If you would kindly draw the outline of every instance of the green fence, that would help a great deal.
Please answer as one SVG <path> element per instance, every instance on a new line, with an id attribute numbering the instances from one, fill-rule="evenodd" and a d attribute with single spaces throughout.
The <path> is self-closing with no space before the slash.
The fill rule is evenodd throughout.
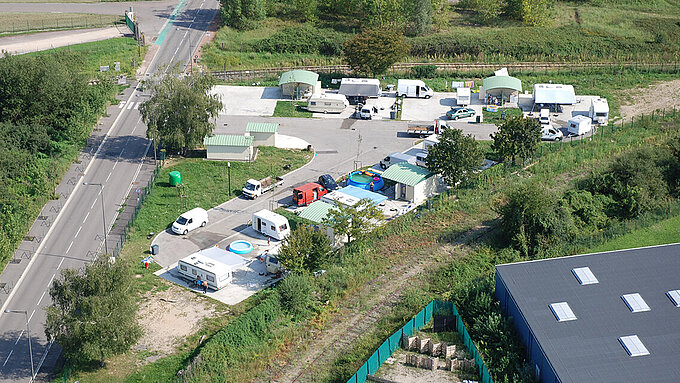
<path id="1" fill-rule="evenodd" d="M 455 306 L 452 302 L 433 300 L 400 329 L 385 340 L 378 348 L 346 383 L 363 383 L 367 381 L 367 376 L 375 374 L 379 368 L 396 350 L 399 346 L 403 335 L 411 336 L 422 328 L 427 323 L 432 319 L 433 315 L 452 316 L 456 317 L 456 328 L 469 352 L 474 358 L 476 367 L 482 383 L 494 383 L 477 349 L 469 335 Z"/>
<path id="2" fill-rule="evenodd" d="M 123 17 L 115 15 L 75 14 L 65 13 L 67 14 L 50 14 L 46 15 L 40 14 L 20 14 L 5 16 L 0 15 L 0 34 L 24 33 L 35 31 L 42 31 L 72 29 L 107 27 L 123 23 Z"/>

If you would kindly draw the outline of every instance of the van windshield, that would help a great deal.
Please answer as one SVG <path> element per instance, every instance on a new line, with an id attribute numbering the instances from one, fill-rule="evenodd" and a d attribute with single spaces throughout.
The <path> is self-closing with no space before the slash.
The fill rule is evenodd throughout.
<path id="1" fill-rule="evenodd" d="M 596 116 L 599 117 L 603 117 L 607 116 L 607 113 L 601 112 L 600 113 L 596 113 Z"/>
<path id="2" fill-rule="evenodd" d="M 255 190 L 255 185 L 250 183 L 246 183 L 245 188 L 246 190 L 250 190 L 251 191 Z"/>
<path id="3" fill-rule="evenodd" d="M 185 225 L 187 223 L 187 219 L 185 217 L 181 216 L 179 216 L 179 218 L 175 221 L 180 225 Z"/>

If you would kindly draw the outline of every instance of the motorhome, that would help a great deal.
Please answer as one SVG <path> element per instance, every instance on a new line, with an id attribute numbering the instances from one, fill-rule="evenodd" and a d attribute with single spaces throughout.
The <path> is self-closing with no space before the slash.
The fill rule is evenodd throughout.
<path id="1" fill-rule="evenodd" d="M 358 78 L 342 78 L 338 93 L 345 96 L 346 96 L 350 104 L 355 105 L 359 103 L 364 104 L 367 98 L 379 97 L 381 94 L 380 82 L 378 79 Z"/>
<path id="2" fill-rule="evenodd" d="M 228 285 L 233 279 L 233 271 L 238 268 L 247 264 L 248 260 L 236 254 L 217 247 L 212 247 L 199 251 L 179 260 L 176 269 L 181 277 L 193 283 L 197 281 L 207 281 L 208 287 L 213 289 L 218 290 Z"/>
<path id="3" fill-rule="evenodd" d="M 195 208 L 181 215 L 177 219 L 172 225 L 172 231 L 177 234 L 185 235 L 189 232 L 199 227 L 204 227 L 208 222 L 208 215 L 205 209 L 199 208 Z"/>
<path id="4" fill-rule="evenodd" d="M 588 117 L 581 115 L 579 115 L 574 117 L 568 121 L 568 131 L 569 135 L 574 136 L 578 136 L 586 134 L 592 130 L 592 120 Z"/>
<path id="5" fill-rule="evenodd" d="M 457 105 L 460 106 L 467 106 L 470 104 L 471 96 L 471 89 L 469 88 L 457 88 L 456 99 Z"/>
<path id="6" fill-rule="evenodd" d="M 427 86 L 422 80 L 417 80 L 399 79 L 397 85 L 397 96 L 406 97 L 424 98 L 427 99 L 431 98 L 434 94 L 432 89 Z"/>
<path id="7" fill-rule="evenodd" d="M 344 95 L 331 93 L 325 94 L 313 94 L 308 100 L 307 110 L 311 112 L 322 113 L 341 113 L 350 105 L 347 99 Z"/>
<path id="8" fill-rule="evenodd" d="M 609 108 L 607 99 L 601 98 L 597 98 L 592 100 L 589 112 L 589 116 L 594 124 L 604 125 L 608 124 Z"/>
<path id="9" fill-rule="evenodd" d="M 258 232 L 277 240 L 284 240 L 290 233 L 290 226 L 288 220 L 283 216 L 265 209 L 252 214 L 252 228 Z"/>

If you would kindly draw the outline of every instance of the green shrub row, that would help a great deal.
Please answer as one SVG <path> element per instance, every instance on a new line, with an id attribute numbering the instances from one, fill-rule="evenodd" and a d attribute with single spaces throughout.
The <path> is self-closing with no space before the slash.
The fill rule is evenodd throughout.
<path id="1" fill-rule="evenodd" d="M 253 43 L 251 50 L 258 52 L 309 54 L 319 54 L 327 56 L 338 56 L 342 54 L 342 50 L 346 35 L 335 31 L 331 29 L 322 29 L 314 27 L 308 24 L 304 24 L 297 26 L 286 27 L 268 37 Z"/>

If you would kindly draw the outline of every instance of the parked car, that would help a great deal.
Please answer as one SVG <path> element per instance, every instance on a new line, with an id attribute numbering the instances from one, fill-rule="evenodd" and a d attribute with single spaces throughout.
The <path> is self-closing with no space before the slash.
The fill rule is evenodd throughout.
<path id="1" fill-rule="evenodd" d="M 333 177 L 328 174 L 323 174 L 325 175 L 321 175 L 318 179 L 318 183 L 324 187 L 329 191 L 333 191 L 338 189 L 339 187 L 335 180 L 334 181 Z"/>
<path id="2" fill-rule="evenodd" d="M 456 120 L 460 118 L 470 117 L 475 116 L 476 113 L 474 109 L 470 108 L 462 107 L 454 107 L 446 113 L 447 118 L 449 119 Z"/>
<path id="3" fill-rule="evenodd" d="M 189 232 L 199 227 L 204 227 L 208 222 L 208 216 L 207 211 L 201 208 L 195 208 L 181 215 L 177 219 L 172 225 L 172 231 L 177 234 L 181 234 L 185 235 Z"/>
<path id="4" fill-rule="evenodd" d="M 296 206 L 306 206 L 319 199 L 323 196 L 329 192 L 322 186 L 317 183 L 308 183 L 301 186 L 297 187 L 293 189 L 293 201 Z"/>

